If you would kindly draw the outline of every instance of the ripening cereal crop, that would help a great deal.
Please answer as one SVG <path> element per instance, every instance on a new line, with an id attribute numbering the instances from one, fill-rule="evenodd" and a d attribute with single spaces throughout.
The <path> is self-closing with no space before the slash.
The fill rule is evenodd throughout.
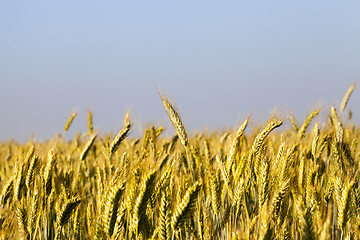
<path id="1" fill-rule="evenodd" d="M 70 142 L 59 136 L 51 140 L 42 142 L 29 142 L 22 144 L 12 141 L 0 143 L 0 201 L 0 235 L 1 239 L 179 239 L 352 239 L 360 239 L 360 187 L 359 180 L 360 149 L 358 145 L 360 129 L 351 119 L 351 110 L 348 115 L 345 108 L 356 85 L 352 85 L 346 93 L 339 107 L 315 110 L 306 117 L 304 122 L 297 121 L 293 116 L 271 117 L 263 126 L 249 127 L 250 118 L 245 120 L 233 131 L 189 134 L 176 105 L 163 93 L 159 93 L 165 112 L 175 131 L 173 138 L 163 137 L 163 126 L 151 126 L 144 131 L 142 137 L 136 138 L 129 136 L 133 123 L 127 114 L 124 119 L 123 128 L 114 135 L 100 136 L 92 124 L 92 111 L 88 115 L 88 133 L 76 135 Z M 64 131 L 69 129 L 77 114 L 73 113 L 65 124 Z M 320 112 L 328 113 L 327 122 L 318 117 Z M 289 123 L 292 128 L 284 128 L 285 121 Z"/>

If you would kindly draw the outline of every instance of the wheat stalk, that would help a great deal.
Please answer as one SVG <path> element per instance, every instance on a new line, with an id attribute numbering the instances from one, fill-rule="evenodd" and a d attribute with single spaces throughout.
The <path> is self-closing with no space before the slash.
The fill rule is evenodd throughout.
<path id="1" fill-rule="evenodd" d="M 119 207 L 119 203 L 120 197 L 121 197 L 124 190 L 124 183 L 122 183 L 112 188 L 109 194 L 105 209 L 105 213 L 103 221 L 105 222 L 105 232 L 107 233 L 108 237 L 111 237 L 114 231 L 115 224 L 117 216 L 117 212 Z"/>
<path id="2" fill-rule="evenodd" d="M 354 181 L 350 181 L 342 192 L 341 196 L 338 203 L 338 216 L 337 221 L 339 226 L 342 231 L 344 231 L 346 225 L 349 220 L 349 214 L 350 208 L 351 192 L 354 185 Z"/>
<path id="3" fill-rule="evenodd" d="M 182 200 L 177 206 L 171 219 L 171 224 L 173 231 L 177 231 L 185 222 L 187 220 L 190 218 L 194 210 L 196 202 L 197 197 L 201 187 L 201 183 L 195 183 L 194 185 L 187 190 Z"/>
<path id="4" fill-rule="evenodd" d="M 109 155 L 108 159 L 111 159 L 111 157 L 115 152 L 122 141 L 123 141 L 130 130 L 131 125 L 129 120 L 128 119 L 128 114 L 126 114 L 124 126 L 122 130 L 118 133 L 111 143 L 109 147 Z"/>
<path id="5" fill-rule="evenodd" d="M 298 134 L 297 135 L 299 139 L 302 139 L 304 137 L 306 130 L 310 123 L 312 119 L 318 115 L 320 111 L 319 110 L 315 110 L 309 114 L 302 125 L 301 126 L 298 131 Z"/>
<path id="6" fill-rule="evenodd" d="M 81 202 L 81 201 L 78 197 L 74 197 L 74 198 L 67 200 L 67 201 L 63 206 L 59 214 L 58 215 L 58 228 L 55 239 L 59 239 L 60 237 L 62 228 L 67 224 L 74 210 Z"/>
<path id="7" fill-rule="evenodd" d="M 76 111 L 75 113 L 74 111 L 68 119 L 64 127 L 64 131 L 67 132 L 73 121 L 77 115 Z"/>
<path id="8" fill-rule="evenodd" d="M 80 159 L 81 161 L 85 160 L 86 157 L 91 147 L 94 143 L 95 140 L 97 136 L 97 134 L 93 134 L 89 140 L 84 147 L 80 155 Z"/>
<path id="9" fill-rule="evenodd" d="M 171 208 L 170 201 L 169 188 L 167 188 L 163 191 L 160 203 L 160 207 L 159 212 L 160 212 L 159 221 L 159 231 L 158 235 L 160 240 L 170 240 L 171 238 Z"/>
<path id="10" fill-rule="evenodd" d="M 238 128 L 237 132 L 236 132 L 231 145 L 228 157 L 227 167 L 228 165 L 228 171 L 231 169 L 232 165 L 235 160 L 235 155 L 238 148 L 239 142 L 240 142 L 240 138 L 243 134 L 244 131 L 248 124 L 248 119 L 244 121 L 242 125 Z"/>
<path id="11" fill-rule="evenodd" d="M 134 207 L 133 212 L 131 225 L 130 229 L 136 233 L 139 231 L 139 226 L 141 227 L 144 223 L 146 220 L 146 213 L 147 203 L 150 198 L 153 191 L 153 184 L 155 177 L 156 171 L 152 171 L 144 177 L 142 181 L 141 186 L 138 197 L 136 198 Z"/>
<path id="12" fill-rule="evenodd" d="M 52 173 L 54 168 L 56 164 L 56 160 L 55 153 L 54 154 L 55 149 L 53 148 L 49 150 L 48 155 L 48 163 L 46 166 L 44 173 L 44 186 L 46 190 L 46 194 L 49 195 L 51 191 L 52 187 Z"/>
<path id="13" fill-rule="evenodd" d="M 162 101 L 166 111 L 165 111 L 169 119 L 173 125 L 178 136 L 185 149 L 187 149 L 188 142 L 188 138 L 186 130 L 180 116 L 176 107 L 170 102 L 169 98 L 162 93 L 158 92 L 159 95 Z"/>
<path id="14" fill-rule="evenodd" d="M 90 134 L 93 134 L 93 116 L 92 111 L 88 111 L 88 129 Z"/>
<path id="15" fill-rule="evenodd" d="M 343 113 L 346 107 L 351 95 L 354 90 L 356 86 L 356 84 L 352 84 L 348 89 L 343 98 L 340 105 L 340 112 Z"/>
<path id="16" fill-rule="evenodd" d="M 252 145 L 252 154 L 256 155 L 259 151 L 263 144 L 265 139 L 269 134 L 270 132 L 276 128 L 281 126 L 283 122 L 283 120 L 271 120 L 261 131 L 256 137 Z"/>

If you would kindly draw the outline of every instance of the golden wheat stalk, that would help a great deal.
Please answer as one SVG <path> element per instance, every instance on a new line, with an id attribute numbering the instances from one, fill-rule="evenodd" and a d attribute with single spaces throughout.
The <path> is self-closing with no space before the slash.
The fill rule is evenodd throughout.
<path id="1" fill-rule="evenodd" d="M 220 184 L 217 178 L 214 174 L 209 171 L 210 188 L 211 200 L 211 206 L 215 215 L 219 215 L 221 204 L 221 191 Z"/>
<path id="2" fill-rule="evenodd" d="M 350 215 L 350 212 L 351 192 L 355 182 L 354 181 L 350 181 L 342 192 L 341 196 L 338 203 L 338 217 L 337 221 L 338 225 L 342 232 L 343 230 L 344 232 L 347 223 L 348 223 Z"/>
<path id="3" fill-rule="evenodd" d="M 123 129 L 118 133 L 111 143 L 109 147 L 109 157 L 107 158 L 111 159 L 111 156 L 115 153 L 118 148 L 120 144 L 125 138 L 130 130 L 131 126 L 130 122 L 128 118 L 128 113 L 127 113 L 125 118 L 124 125 Z"/>
<path id="4" fill-rule="evenodd" d="M 295 116 L 290 115 L 289 117 L 293 127 L 297 133 L 299 131 L 299 127 L 294 117 Z"/>
<path id="5" fill-rule="evenodd" d="M 25 163 L 22 163 L 19 170 L 17 174 L 17 176 L 14 187 L 14 191 L 15 199 L 19 201 L 20 201 L 22 197 L 22 193 L 25 186 Z"/>
<path id="6" fill-rule="evenodd" d="M 240 137 L 242 136 L 244 131 L 248 124 L 248 119 L 246 119 L 243 123 L 238 129 L 237 132 L 236 132 L 231 145 L 228 157 L 227 166 L 227 168 L 229 172 L 231 168 L 234 161 L 235 161 L 235 157 L 238 147 L 240 141 Z"/>
<path id="7" fill-rule="evenodd" d="M 233 193 L 231 184 L 229 174 L 226 169 L 225 164 L 222 160 L 218 155 L 216 155 L 216 159 L 219 164 L 221 173 L 222 173 L 226 187 L 227 187 L 228 193 L 231 200 L 233 199 Z"/>
<path id="8" fill-rule="evenodd" d="M 74 230 L 74 235 L 76 236 L 74 236 L 76 240 L 81 240 L 83 238 L 82 235 L 81 222 L 81 218 L 79 209 L 76 209 L 74 217 L 74 222 L 73 226 Z"/>
<path id="9" fill-rule="evenodd" d="M 53 148 L 49 150 L 48 155 L 48 163 L 46 166 L 44 173 L 44 186 L 46 191 L 46 195 L 49 195 L 51 191 L 52 187 L 52 178 L 53 170 L 56 164 L 56 160 L 55 153 L 54 154 L 55 149 Z"/>
<path id="10" fill-rule="evenodd" d="M 38 192 L 36 192 L 33 197 L 30 209 L 30 212 L 28 218 L 28 231 L 30 234 L 30 236 L 34 236 L 35 234 L 36 224 L 37 218 L 39 214 L 38 211 L 39 211 L 39 207 L 40 203 L 39 200 L 39 196 Z"/>
<path id="11" fill-rule="evenodd" d="M 346 107 L 351 95 L 354 90 L 356 86 L 356 84 L 352 84 L 348 89 L 343 98 L 340 105 L 340 112 L 343 113 Z"/>
<path id="12" fill-rule="evenodd" d="M 154 208 L 157 197 L 161 194 L 161 191 L 168 181 L 170 179 L 173 166 L 174 165 L 170 165 L 166 170 L 165 172 L 160 178 L 156 184 L 154 188 L 153 192 L 151 196 L 151 204 Z"/>
<path id="13" fill-rule="evenodd" d="M 319 110 L 315 110 L 309 114 L 302 125 L 301 126 L 298 131 L 298 134 L 297 135 L 299 139 L 302 139 L 304 137 L 306 130 L 310 123 L 312 119 L 318 115 L 320 111 Z"/>
<path id="14" fill-rule="evenodd" d="M 272 218 L 275 220 L 279 220 L 283 204 L 283 202 L 286 196 L 289 191 L 290 187 L 290 179 L 288 179 L 286 180 L 281 182 L 279 188 L 275 193 L 274 197 L 272 201 Z"/>
<path id="15" fill-rule="evenodd" d="M 317 157 L 317 149 L 319 140 L 320 132 L 319 126 L 318 123 L 315 123 L 314 129 L 313 132 L 313 138 L 311 151 L 312 155 L 314 158 L 315 160 Z"/>
<path id="16" fill-rule="evenodd" d="M 77 115 L 76 111 L 75 113 L 74 111 L 68 119 L 64 127 L 64 131 L 67 132 L 73 121 Z"/>
<path id="17" fill-rule="evenodd" d="M 173 215 L 171 221 L 172 230 L 175 231 L 179 230 L 179 229 L 185 222 L 187 220 L 191 217 L 194 210 L 198 194 L 200 190 L 201 186 L 201 184 L 197 182 L 191 187 L 187 190 L 182 200 L 177 206 Z"/>
<path id="18" fill-rule="evenodd" d="M 339 117 L 335 108 L 333 107 L 331 107 L 331 112 L 332 120 L 335 131 L 335 135 L 336 139 L 335 139 L 338 143 L 342 144 L 344 135 L 344 130 L 339 118 Z"/>
<path id="19" fill-rule="evenodd" d="M 6 204 L 11 196 L 12 196 L 14 184 L 14 178 L 11 178 L 5 186 L 2 191 L 1 198 L 2 207 L 5 207 Z"/>
<path id="20" fill-rule="evenodd" d="M 282 125 L 283 121 L 284 120 L 279 120 L 273 119 L 275 120 L 271 120 L 261 131 L 256 137 L 252 145 L 252 154 L 256 155 L 259 151 L 263 144 L 265 139 L 269 134 L 272 131 L 276 128 L 280 127 Z"/>
<path id="21" fill-rule="evenodd" d="M 34 182 L 35 173 L 35 169 L 37 166 L 39 161 L 39 157 L 37 156 L 33 156 L 30 162 L 30 163 L 26 177 L 25 183 L 29 191 Z"/>
<path id="22" fill-rule="evenodd" d="M 269 160 L 265 157 L 262 162 L 260 169 L 260 172 L 258 180 L 259 202 L 259 207 L 261 208 L 265 203 L 268 199 L 269 195 L 269 169 L 270 163 L 269 165 Z"/>
<path id="23" fill-rule="evenodd" d="M 84 147 L 80 155 L 80 159 L 81 161 L 85 160 L 86 157 L 91 147 L 94 143 L 95 140 L 97 136 L 97 134 L 93 134 L 89 140 Z"/>
<path id="24" fill-rule="evenodd" d="M 61 231 L 63 227 L 67 224 L 74 210 L 81 202 L 81 201 L 78 197 L 74 197 L 74 198 L 67 200 L 67 201 L 63 206 L 59 214 L 58 215 L 58 228 L 55 239 L 60 239 Z"/>
<path id="25" fill-rule="evenodd" d="M 88 114 L 88 129 L 90 134 L 93 134 L 93 116 L 92 111 L 89 111 Z"/>
<path id="26" fill-rule="evenodd" d="M 167 188 L 163 191 L 160 203 L 160 207 L 159 212 L 160 212 L 159 221 L 159 230 L 158 235 L 160 240 L 170 240 L 171 238 L 171 210 L 170 199 L 169 188 Z"/>
<path id="27" fill-rule="evenodd" d="M 182 121 L 177 109 L 170 101 L 168 97 L 163 94 L 159 92 L 158 93 L 162 101 L 166 111 L 165 111 L 169 119 L 174 127 L 177 134 L 180 139 L 181 142 L 185 148 L 187 150 L 188 140 L 187 132 Z"/>
<path id="28" fill-rule="evenodd" d="M 110 239 L 111 235 L 112 236 L 114 229 L 117 216 L 118 212 L 120 197 L 121 197 L 124 190 L 124 183 L 121 183 L 111 189 L 110 193 L 108 197 L 108 200 L 106 204 L 105 211 L 104 219 L 103 220 L 105 224 L 105 231 Z"/>
<path id="29" fill-rule="evenodd" d="M 141 184 L 141 188 L 138 196 L 135 201 L 131 223 L 130 230 L 137 234 L 140 229 L 138 229 L 144 226 L 142 225 L 146 220 L 146 210 L 148 201 L 151 197 L 152 191 L 153 193 L 154 184 L 154 180 L 156 175 L 156 171 L 152 171 L 144 177 Z"/>
<path id="30" fill-rule="evenodd" d="M 18 205 L 17 212 L 17 216 L 19 229 L 21 232 L 24 240 L 29 238 L 28 226 L 27 215 L 27 211 L 23 203 L 21 203 L 19 207 Z"/>

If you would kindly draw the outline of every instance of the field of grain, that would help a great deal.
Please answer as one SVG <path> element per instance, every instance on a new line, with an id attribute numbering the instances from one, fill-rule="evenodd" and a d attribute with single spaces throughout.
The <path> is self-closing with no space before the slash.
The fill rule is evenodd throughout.
<path id="1" fill-rule="evenodd" d="M 339 107 L 313 110 L 302 124 L 290 116 L 271 116 L 264 126 L 250 127 L 251 119 L 247 119 L 235 130 L 210 133 L 189 134 L 173 101 L 160 92 L 164 109 L 176 132 L 172 138 L 163 137 L 163 127 L 151 126 L 145 130 L 141 138 L 127 136 L 132 127 L 131 119 L 125 115 L 123 129 L 115 135 L 99 136 L 92 126 L 92 113 L 89 112 L 88 132 L 75 136 L 70 142 L 59 136 L 44 142 L 29 142 L 22 144 L 12 141 L 0 143 L 0 187 L 1 191 L 0 232 L 1 239 L 214 239 L 360 239 L 360 192 L 359 177 L 360 151 L 358 144 L 360 129 L 351 119 L 351 112 L 346 106 L 355 85 L 351 85 Z M 65 132 L 76 119 L 76 114 L 72 114 L 65 126 Z M 328 119 L 322 122 L 318 116 L 320 112 L 328 112 Z M 285 121 L 291 123 L 291 128 L 281 130 Z"/>

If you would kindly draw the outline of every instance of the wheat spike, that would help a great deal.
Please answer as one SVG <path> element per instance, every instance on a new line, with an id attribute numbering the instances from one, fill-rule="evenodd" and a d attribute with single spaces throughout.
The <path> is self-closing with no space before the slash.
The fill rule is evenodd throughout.
<path id="1" fill-rule="evenodd" d="M 314 129 L 313 132 L 314 137 L 313 135 L 312 147 L 311 151 L 312 155 L 316 160 L 317 156 L 317 148 L 319 140 L 320 132 L 320 131 L 318 123 L 315 123 Z"/>
<path id="2" fill-rule="evenodd" d="M 170 179 L 173 165 L 170 165 L 166 170 L 165 172 L 160 178 L 156 184 L 153 191 L 151 198 L 151 204 L 153 208 L 155 205 L 156 198 L 160 195 L 161 191 L 168 181 Z"/>
<path id="3" fill-rule="evenodd" d="M 262 146 L 265 139 L 271 131 L 275 129 L 276 128 L 281 126 L 283 122 L 283 120 L 271 120 L 261 131 L 256 137 L 252 145 L 252 154 L 256 155 L 259 151 Z"/>
<path id="4" fill-rule="evenodd" d="M 73 121 L 77 115 L 76 111 L 75 113 L 74 111 L 68 119 L 64 127 L 64 131 L 67 132 Z"/>
<path id="5" fill-rule="evenodd" d="M 15 182 L 14 189 L 15 199 L 19 201 L 21 200 L 22 196 L 22 191 L 25 186 L 25 163 L 22 163 L 20 167 L 20 169 L 17 174 L 17 177 Z"/>
<path id="6" fill-rule="evenodd" d="M 78 197 L 74 197 L 74 198 L 67 200 L 67 201 L 63 206 L 59 214 L 58 215 L 58 228 L 55 239 L 60 239 L 61 231 L 63 227 L 67 224 L 74 210 L 81 202 L 81 201 Z"/>
<path id="7" fill-rule="evenodd" d="M 240 137 L 242 136 L 244 131 L 248 124 L 248 119 L 243 122 L 243 123 L 238 129 L 234 136 L 233 141 L 231 145 L 228 157 L 228 163 L 227 161 L 228 170 L 229 172 L 229 168 L 230 170 L 233 163 L 235 160 L 235 155 L 240 141 Z"/>
<path id="8" fill-rule="evenodd" d="M 35 173 L 35 169 L 37 166 L 39 161 L 39 157 L 37 156 L 33 156 L 31 159 L 28 171 L 26 177 L 25 183 L 28 189 L 30 189 L 34 182 Z"/>
<path id="9" fill-rule="evenodd" d="M 351 192 L 354 185 L 354 181 L 353 181 L 349 183 L 348 183 L 344 190 L 342 192 L 340 200 L 339 198 L 338 207 L 338 217 L 337 221 L 339 226 L 342 231 L 344 231 L 346 225 L 349 219 L 350 203 L 351 197 Z"/>
<path id="10" fill-rule="evenodd" d="M 170 240 L 171 236 L 171 208 L 170 201 L 169 188 L 167 188 L 163 191 L 161 200 L 160 204 L 159 229 L 159 239 L 162 240 Z"/>
<path id="11" fill-rule="evenodd" d="M 60 227 L 63 227 L 68 221 L 71 216 L 74 209 L 81 203 L 81 199 L 77 198 L 79 197 L 74 197 L 74 198 L 67 200 L 67 201 L 63 206 L 58 216 L 58 223 Z"/>
<path id="12" fill-rule="evenodd" d="M 345 108 L 346 108 L 348 102 L 352 93 L 354 90 L 356 86 L 356 84 L 352 84 L 348 89 L 343 98 L 340 105 L 340 112 L 343 113 Z"/>
<path id="13" fill-rule="evenodd" d="M 30 209 L 30 212 L 28 218 L 28 231 L 32 237 L 33 236 L 34 236 L 36 224 L 37 216 L 38 216 L 39 206 L 40 205 L 39 200 L 39 196 L 38 192 L 36 192 L 33 197 Z"/>
<path id="14" fill-rule="evenodd" d="M 210 184 L 211 201 L 211 205 L 215 215 L 218 215 L 220 210 L 221 204 L 221 193 L 220 184 L 218 181 L 217 177 L 210 171 L 210 178 L 209 176 Z"/>
<path id="15" fill-rule="evenodd" d="M 130 122 L 128 119 L 128 114 L 126 114 L 124 126 L 122 130 L 118 133 L 111 143 L 109 149 L 109 159 L 111 159 L 111 157 L 115 152 L 120 144 L 125 138 L 130 130 L 131 126 Z"/>
<path id="16" fill-rule="evenodd" d="M 90 134 L 93 134 L 93 116 L 92 111 L 88 111 L 88 129 Z"/>
<path id="17" fill-rule="evenodd" d="M 81 161 L 85 160 L 86 157 L 91 147 L 94 143 L 95 140 L 97 136 L 97 134 L 93 134 L 89 140 L 84 147 L 80 155 L 80 159 Z"/>
<path id="18" fill-rule="evenodd" d="M 21 203 L 17 210 L 17 216 L 19 229 L 21 232 L 24 240 L 25 239 L 29 239 L 28 225 L 27 216 L 27 212 L 25 207 L 23 203 Z"/>
<path id="19" fill-rule="evenodd" d="M 261 165 L 260 172 L 258 180 L 259 198 L 259 207 L 261 208 L 265 203 L 268 199 L 269 193 L 269 163 L 267 158 L 264 158 Z"/>
<path id="20" fill-rule="evenodd" d="M 13 191 L 11 190 L 13 190 L 14 182 L 14 178 L 12 178 L 5 186 L 2 191 L 1 198 L 1 202 L 3 207 L 5 206 L 11 196 Z"/>
<path id="21" fill-rule="evenodd" d="M 278 191 L 276 192 L 272 202 L 272 208 L 273 206 L 272 212 L 272 216 L 274 220 L 279 220 L 284 199 L 288 192 L 290 187 L 290 181 L 289 179 L 285 181 L 283 181 L 281 182 Z"/>
<path id="22" fill-rule="evenodd" d="M 290 115 L 289 117 L 291 121 L 292 125 L 296 132 L 300 131 L 299 130 L 299 127 L 294 117 L 295 116 Z"/>
<path id="23" fill-rule="evenodd" d="M 108 237 L 111 237 L 113 233 L 117 216 L 117 214 L 119 206 L 119 201 L 122 194 L 124 190 L 124 183 L 122 183 L 112 188 L 109 194 L 105 209 L 105 216 L 104 214 L 105 219 L 103 219 L 105 223 L 105 232 L 107 233 Z"/>
<path id="24" fill-rule="evenodd" d="M 154 180 L 156 175 L 156 171 L 152 171 L 144 177 L 141 184 L 141 188 L 137 197 L 135 201 L 134 209 L 133 210 L 131 230 L 135 232 L 136 234 L 139 230 L 139 226 L 143 228 L 146 221 L 146 210 L 148 201 L 151 197 L 152 191 L 153 193 L 153 188 Z"/>
<path id="25" fill-rule="evenodd" d="M 166 113 L 169 119 L 173 125 L 178 136 L 185 149 L 187 149 L 188 142 L 188 138 L 186 130 L 176 107 L 170 102 L 168 97 L 163 94 L 159 92 L 158 93 L 161 99 L 166 110 Z"/>
<path id="26" fill-rule="evenodd" d="M 76 209 L 74 217 L 74 225 L 73 225 L 75 236 L 74 236 L 76 240 L 78 240 L 82 239 L 82 235 L 81 222 L 80 212 L 79 209 Z"/>
<path id="27" fill-rule="evenodd" d="M 237 217 L 240 211 L 241 205 L 243 202 L 243 197 L 245 190 L 244 182 L 243 178 L 240 178 L 235 189 L 234 197 L 233 200 L 232 205 L 235 210 L 235 217 Z"/>
<path id="28" fill-rule="evenodd" d="M 310 123 L 312 119 L 318 115 L 320 111 L 318 110 L 314 110 L 313 112 L 309 114 L 300 128 L 299 127 L 298 133 L 297 135 L 299 139 L 302 139 L 305 135 L 306 130 Z"/>
<path id="29" fill-rule="evenodd" d="M 197 197 L 201 187 L 201 183 L 195 183 L 194 185 L 187 190 L 182 200 L 178 205 L 176 208 L 171 220 L 171 224 L 173 231 L 177 231 L 185 222 L 186 220 L 190 218 L 194 210 L 196 202 Z"/>
<path id="30" fill-rule="evenodd" d="M 44 173 L 44 182 L 45 186 L 44 186 L 46 190 L 46 194 L 49 195 L 51 191 L 52 187 L 52 173 L 54 168 L 56 164 L 56 160 L 55 153 L 54 154 L 55 149 L 53 147 L 48 153 L 48 163 L 46 166 Z"/>

